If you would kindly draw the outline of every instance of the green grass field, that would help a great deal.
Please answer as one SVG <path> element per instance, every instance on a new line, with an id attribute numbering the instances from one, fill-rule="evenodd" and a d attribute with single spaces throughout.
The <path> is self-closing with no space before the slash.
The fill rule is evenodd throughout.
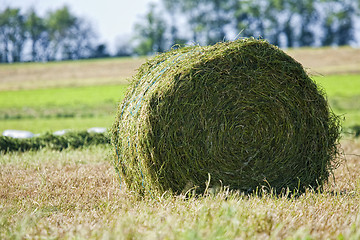
<path id="1" fill-rule="evenodd" d="M 18 129 L 32 131 L 40 133 L 48 131 L 52 131 L 69 128 L 73 129 L 95 127 L 106 127 L 110 126 L 117 108 L 118 103 L 122 100 L 126 91 L 127 85 L 121 84 L 119 85 L 108 85 L 50 88 L 48 89 L 10 90 L 0 92 L 0 132 L 6 129 Z M 345 118 L 344 127 L 350 127 L 360 123 L 360 75 L 333 75 L 331 76 L 314 77 L 314 79 L 319 86 L 325 90 L 330 104 L 335 113 L 340 115 Z"/>
<path id="2" fill-rule="evenodd" d="M 106 85 L 102 86 L 92 86 L 68 88 L 57 88 L 41 89 L 29 90 L 7 91 L 1 91 L 0 100 L 0 109 L 21 109 L 25 107 L 28 108 L 50 108 L 57 107 L 61 108 L 74 107 L 81 105 L 88 107 L 100 106 L 107 103 L 115 104 L 124 97 L 124 94 L 127 88 L 127 85 Z"/>
<path id="3" fill-rule="evenodd" d="M 103 86 L 90 86 L 70 88 L 58 88 L 11 91 L 4 91 L 0 92 L 0 132 L 9 129 L 14 129 L 31 131 L 35 133 L 40 133 L 65 129 L 86 129 L 92 127 L 110 127 L 113 121 L 119 102 L 124 96 L 127 85 L 105 85 Z"/>
<path id="4" fill-rule="evenodd" d="M 1 126 L 0 131 L 7 129 L 13 129 L 29 131 L 34 133 L 38 133 L 53 132 L 59 130 L 67 129 L 72 130 L 85 130 L 89 128 L 96 127 L 104 127 L 109 129 L 113 123 L 114 119 L 113 113 L 108 115 L 92 117 L 78 117 L 60 118 L 56 117 L 52 118 L 40 118 L 10 119 L 0 120 L 0 124 Z"/>
<path id="5" fill-rule="evenodd" d="M 336 97 L 360 97 L 360 75 L 331 75 L 327 76 L 319 76 L 313 77 L 314 81 L 321 87 L 324 89 L 329 98 Z"/>
<path id="6" fill-rule="evenodd" d="M 360 140 L 346 136 L 341 140 L 342 154 L 338 160 L 343 163 L 337 168 L 322 192 L 311 190 L 300 196 L 275 196 L 267 192 L 261 196 L 243 195 L 225 190 L 215 195 L 209 192 L 195 198 L 161 196 L 147 199 L 138 199 L 121 184 L 113 166 L 113 149 L 108 145 L 91 147 L 73 150 L 56 151 L 48 149 L 19 153 L 0 154 L 0 239 L 192 239 L 360 239 Z M 81 130 L 92 127 L 110 127 L 114 120 L 118 103 L 123 97 L 127 87 L 126 81 L 144 60 L 130 58 L 72 62 L 0 65 L 0 133 L 6 129 L 20 129 L 40 133 L 65 129 Z M 346 57 L 337 65 L 338 49 L 303 50 L 299 49 L 292 52 L 304 61 L 304 66 L 311 67 L 314 61 L 314 73 L 326 69 L 326 76 L 315 76 L 314 80 L 326 91 L 330 105 L 335 112 L 345 117 L 344 127 L 360 125 L 360 77 L 357 62 L 345 62 L 358 56 Z M 324 56 L 325 61 L 318 61 L 319 55 Z M 345 52 L 355 54 L 346 47 Z"/>
<path id="7" fill-rule="evenodd" d="M 329 103 L 333 111 L 338 115 L 342 117 L 343 121 L 343 125 L 344 129 L 358 125 L 360 125 L 360 75 L 329 75 L 331 76 L 314 77 L 315 82 L 324 90 L 328 98 Z"/>

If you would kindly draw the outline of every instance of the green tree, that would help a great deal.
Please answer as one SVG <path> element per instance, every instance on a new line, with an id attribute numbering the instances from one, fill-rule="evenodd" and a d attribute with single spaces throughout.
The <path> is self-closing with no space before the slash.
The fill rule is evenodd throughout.
<path id="1" fill-rule="evenodd" d="M 334 20 L 333 16 L 326 16 L 322 25 L 322 28 L 324 32 L 324 36 L 321 41 L 321 45 L 324 46 L 328 46 L 335 42 L 335 31 L 333 27 L 333 24 Z"/>
<path id="2" fill-rule="evenodd" d="M 180 0 L 163 0 L 163 4 L 170 18 L 170 45 L 172 46 L 179 43 L 178 31 L 177 24 L 178 11 Z"/>
<path id="3" fill-rule="evenodd" d="M 280 39 L 281 35 L 284 35 L 283 31 L 284 29 L 284 23 L 281 18 L 279 18 L 283 10 L 283 0 L 273 0 L 269 1 L 269 4 L 266 10 L 266 15 L 268 19 L 269 23 L 269 32 L 267 35 L 267 39 L 272 43 L 278 46 L 282 45 L 281 44 L 281 40 Z M 286 17 L 283 18 L 286 19 Z"/>
<path id="4" fill-rule="evenodd" d="M 9 36 L 9 22 L 8 17 L 10 9 L 6 9 L 5 11 L 0 14 L 0 37 L 1 57 L 1 62 L 9 62 L 8 56 L 9 48 L 9 41 L 10 43 Z"/>
<path id="5" fill-rule="evenodd" d="M 27 14 L 25 23 L 26 31 L 27 38 L 31 41 L 31 55 L 32 61 L 39 61 L 41 58 L 41 53 L 45 51 L 41 48 L 40 40 L 44 40 L 46 33 L 47 35 L 46 27 L 42 18 L 38 16 L 34 9 L 31 9 Z"/>
<path id="6" fill-rule="evenodd" d="M 315 27 L 319 27 L 320 15 L 319 11 L 323 11 L 322 8 L 318 7 L 321 0 L 266 0 L 242 1 L 234 0 L 233 8 L 237 29 L 244 36 L 260 36 L 267 39 L 274 44 L 288 47 L 303 46 L 309 46 L 314 45 L 316 39 L 319 35 Z M 323 0 L 325 5 L 329 5 L 329 0 Z"/>
<path id="7" fill-rule="evenodd" d="M 107 50 L 107 48 L 106 44 L 102 43 L 98 45 L 97 45 L 94 49 L 91 57 L 94 58 L 105 58 L 110 56 Z"/>
<path id="8" fill-rule="evenodd" d="M 205 24 L 206 26 L 207 40 L 207 44 L 213 44 L 219 41 L 224 41 L 226 37 L 226 32 L 225 28 L 231 21 L 230 13 L 231 9 L 231 0 L 205 0 L 205 8 L 208 9 L 208 13 L 206 15 L 206 20 Z"/>
<path id="9" fill-rule="evenodd" d="M 93 48 L 93 44 L 94 34 L 91 26 L 86 23 L 86 21 L 75 16 L 71 13 L 68 7 L 64 6 L 64 7 L 57 10 L 49 13 L 46 19 L 46 25 L 50 40 L 49 49 L 50 50 L 47 54 L 47 60 L 62 59 L 74 59 L 85 58 L 91 56 Z"/>
<path id="10" fill-rule="evenodd" d="M 206 17 L 205 19 L 206 13 L 204 7 L 203 7 L 206 0 L 199 0 L 195 1 L 189 0 L 182 0 L 179 5 L 180 10 L 181 10 L 185 17 L 189 26 L 191 33 L 191 39 L 193 43 L 200 43 L 201 39 L 201 35 L 206 31 Z"/>
<path id="11" fill-rule="evenodd" d="M 304 0 L 302 1 L 298 1 L 297 4 L 297 11 L 300 18 L 301 24 L 300 29 L 301 27 L 300 34 L 298 39 L 299 43 L 299 46 L 310 46 L 314 44 L 315 40 L 315 33 L 313 29 L 310 28 L 316 23 L 319 18 L 319 16 L 318 12 L 315 7 L 314 0 Z"/>
<path id="12" fill-rule="evenodd" d="M 228 29 L 238 32 L 240 36 L 248 37 L 250 36 L 266 38 L 272 43 L 285 47 L 309 46 L 313 46 L 317 44 L 336 45 L 342 45 L 354 42 L 355 36 L 355 20 L 359 21 L 359 0 L 221 0 L 162 0 L 169 15 L 171 20 L 171 29 L 178 29 L 175 23 L 175 13 L 181 14 L 180 18 L 185 18 L 187 22 L 187 26 L 181 26 L 190 30 L 191 36 L 187 36 L 190 41 L 201 44 L 211 44 L 215 42 L 223 40 L 227 33 Z"/>
<path id="13" fill-rule="evenodd" d="M 338 36 L 336 44 L 341 46 L 342 45 L 347 45 L 351 43 L 355 38 L 354 25 L 355 25 L 354 20 L 355 16 L 359 14 L 359 5 L 354 1 L 353 1 L 346 0 L 341 2 L 341 6 L 342 6 L 341 10 L 336 14 L 339 23 L 338 24 L 337 34 Z"/>
<path id="14" fill-rule="evenodd" d="M 145 16 L 145 21 L 142 23 L 137 23 L 135 26 L 135 39 L 138 43 L 134 50 L 137 54 L 142 55 L 146 55 L 151 54 L 155 52 L 162 52 L 165 50 L 166 38 L 165 40 L 166 25 L 167 27 L 165 20 L 161 16 L 161 15 L 156 12 L 156 6 L 152 3 L 148 12 Z"/>
<path id="15" fill-rule="evenodd" d="M 25 28 L 24 17 L 21 13 L 19 8 L 6 8 L 0 15 L 0 36 L 3 62 L 17 62 L 21 61 L 22 54 L 23 50 L 23 46 L 26 40 L 25 35 Z"/>
<path id="16" fill-rule="evenodd" d="M 30 9 L 26 14 L 22 14 L 20 8 L 7 8 L 0 13 L 0 62 L 17 62 L 27 58 L 24 55 L 24 48 L 26 42 L 29 42 L 30 50 L 30 57 L 32 61 L 46 61 L 58 59 L 76 59 L 90 57 L 94 49 L 95 35 L 91 26 L 83 19 L 77 17 L 72 14 L 66 6 L 47 14 L 45 18 L 38 16 L 34 9 Z"/>
<path id="17" fill-rule="evenodd" d="M 46 26 L 48 30 L 51 44 L 51 47 L 47 57 L 49 61 L 50 60 L 55 60 L 59 54 L 61 58 L 65 59 L 67 58 L 62 55 L 66 55 L 66 48 L 65 46 L 67 38 L 70 38 L 70 30 L 76 23 L 76 17 L 71 14 L 68 7 L 64 6 L 64 7 L 48 14 L 46 21 Z"/>
<path id="18" fill-rule="evenodd" d="M 318 19 L 318 12 L 316 9 L 315 4 L 318 0 L 270 0 L 269 8 L 275 7 L 276 11 L 271 14 L 270 21 L 274 24 L 270 25 L 278 30 L 274 33 L 278 35 L 284 34 L 286 41 L 286 47 L 303 46 L 310 46 L 314 44 L 315 40 L 315 33 L 313 29 L 312 29 L 316 23 Z M 275 27 L 276 24 L 279 27 Z"/>
<path id="19" fill-rule="evenodd" d="M 324 33 L 321 42 L 323 46 L 332 45 L 347 45 L 355 41 L 355 24 L 356 18 L 359 22 L 359 13 L 360 1 L 344 0 L 329 0 L 327 1 L 322 1 L 321 6 L 325 13 L 325 17 L 322 23 L 322 28 Z"/>

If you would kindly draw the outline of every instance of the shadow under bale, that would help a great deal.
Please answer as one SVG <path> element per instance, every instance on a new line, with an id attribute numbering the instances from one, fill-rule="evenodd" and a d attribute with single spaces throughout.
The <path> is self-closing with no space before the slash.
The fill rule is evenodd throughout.
<path id="1" fill-rule="evenodd" d="M 323 94 L 308 76 L 301 65 L 281 50 L 263 40 L 245 39 L 203 47 L 197 46 L 181 48 L 154 57 L 140 67 L 119 108 L 112 132 L 112 141 L 115 148 L 115 167 L 129 189 L 141 194 L 160 194 L 167 191 L 177 194 L 195 186 L 200 193 L 204 191 L 210 175 L 209 187 L 228 186 L 232 189 L 249 192 L 262 185 L 269 185 L 278 192 L 285 188 L 302 192 L 308 187 L 321 187 L 327 180 L 335 162 L 340 129 L 339 118 L 332 113 Z"/>

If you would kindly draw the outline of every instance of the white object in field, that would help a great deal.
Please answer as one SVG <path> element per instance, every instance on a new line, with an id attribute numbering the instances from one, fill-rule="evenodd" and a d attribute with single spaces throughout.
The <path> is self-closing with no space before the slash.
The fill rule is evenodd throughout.
<path id="1" fill-rule="evenodd" d="M 6 130 L 1 134 L 4 136 L 15 138 L 19 138 L 22 139 L 26 138 L 30 138 L 34 137 L 34 134 L 32 132 L 21 130 L 14 130 L 8 129 L 10 130 Z"/>
<path id="2" fill-rule="evenodd" d="M 66 129 L 63 129 L 65 130 L 59 130 L 54 132 L 53 135 L 60 136 L 61 136 L 68 132 L 70 130 Z"/>
<path id="3" fill-rule="evenodd" d="M 106 128 L 98 127 L 92 127 L 94 128 L 90 128 L 86 131 L 89 133 L 104 133 L 108 130 Z"/>

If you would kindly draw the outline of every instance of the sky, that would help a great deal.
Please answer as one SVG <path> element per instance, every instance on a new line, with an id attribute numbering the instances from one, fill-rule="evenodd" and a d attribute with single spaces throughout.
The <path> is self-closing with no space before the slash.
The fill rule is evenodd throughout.
<path id="1" fill-rule="evenodd" d="M 48 11 L 57 9 L 65 5 L 69 7 L 70 9 L 76 16 L 84 18 L 91 23 L 98 36 L 100 41 L 105 43 L 109 46 L 110 50 L 114 50 L 116 46 L 116 40 L 123 38 L 130 38 L 133 31 L 133 26 L 137 21 L 141 21 L 141 17 L 147 12 L 150 3 L 157 3 L 161 0 L 82 0 L 0 0 L 0 8 L 4 8 L 4 6 L 17 7 L 22 9 L 25 11 L 31 7 L 35 8 L 39 15 L 43 16 Z"/>

